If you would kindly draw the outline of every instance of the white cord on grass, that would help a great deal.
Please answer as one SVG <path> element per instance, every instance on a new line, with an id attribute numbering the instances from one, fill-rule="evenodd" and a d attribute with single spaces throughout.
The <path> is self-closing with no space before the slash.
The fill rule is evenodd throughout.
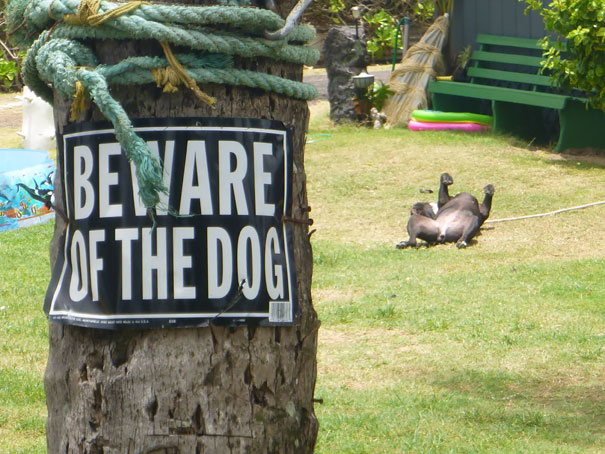
<path id="1" fill-rule="evenodd" d="M 605 204 L 605 201 L 596 202 L 579 206 L 562 209 L 546 213 L 531 215 L 516 217 L 500 219 L 490 220 L 486 220 L 484 224 L 492 223 L 512 221 L 526 219 L 542 217 L 553 215 L 564 212 L 583 209 L 586 208 L 598 205 Z"/>

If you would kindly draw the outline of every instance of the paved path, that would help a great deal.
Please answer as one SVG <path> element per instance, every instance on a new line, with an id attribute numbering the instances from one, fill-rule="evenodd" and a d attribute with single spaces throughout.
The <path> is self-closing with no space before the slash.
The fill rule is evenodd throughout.
<path id="1" fill-rule="evenodd" d="M 320 100 L 327 100 L 327 90 L 328 80 L 325 71 L 321 74 L 310 74 L 308 73 L 303 75 L 303 81 L 314 85 L 317 87 L 319 95 L 317 99 Z M 368 72 L 375 76 L 375 81 L 382 81 L 383 83 L 387 83 L 391 73 L 391 71 L 382 69 L 376 70 L 372 70 L 372 68 L 369 68 Z"/>

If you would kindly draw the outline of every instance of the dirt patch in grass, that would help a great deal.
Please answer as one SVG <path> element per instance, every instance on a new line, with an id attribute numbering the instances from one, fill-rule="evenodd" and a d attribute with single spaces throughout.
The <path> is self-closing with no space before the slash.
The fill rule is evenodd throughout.
<path id="1" fill-rule="evenodd" d="M 22 139 L 17 133 L 19 129 L 14 127 L 12 128 L 8 128 L 0 127 L 0 148 L 17 149 L 22 147 Z"/>
<path id="2" fill-rule="evenodd" d="M 0 148 L 17 148 L 21 147 L 22 139 L 17 134 L 22 125 L 22 107 L 20 102 L 16 98 L 16 94 L 0 94 Z"/>
<path id="3" fill-rule="evenodd" d="M 420 344 L 415 337 L 401 329 L 359 328 L 348 326 L 342 329 L 321 328 L 319 333 L 320 343 L 340 348 L 346 346 L 357 345 L 380 346 L 380 344 L 395 346 L 398 351 L 413 351 L 419 353 L 429 353 L 432 347 L 428 344 Z"/>
<path id="4" fill-rule="evenodd" d="M 0 128 L 16 128 L 21 126 L 22 122 L 22 109 L 21 102 L 16 98 L 17 94 L 0 94 Z"/>
<path id="5" fill-rule="evenodd" d="M 605 167 L 605 151 L 589 148 L 584 149 L 568 150 L 563 153 L 556 153 L 540 151 L 540 155 L 545 156 L 549 159 L 556 161 L 576 162 L 578 161 L 600 165 Z"/>
<path id="6" fill-rule="evenodd" d="M 325 289 L 313 289 L 313 301 L 323 303 L 343 300 L 351 300 L 359 296 L 356 292 L 351 291 L 347 291 L 333 288 L 329 288 Z"/>
<path id="7" fill-rule="evenodd" d="M 15 107 L 5 108 L 0 105 L 0 128 L 16 128 L 21 126 L 22 122 L 22 107 Z"/>
<path id="8" fill-rule="evenodd" d="M 406 378 L 424 376 L 428 375 L 429 371 L 425 367 L 420 365 L 419 357 L 433 354 L 433 345 L 418 342 L 418 339 L 402 330 L 393 329 L 389 330 L 368 328 L 364 329 L 346 325 L 343 329 L 321 328 L 319 332 L 318 367 L 318 372 L 323 378 L 324 383 L 333 382 L 351 389 L 363 390 L 390 385 L 405 376 Z"/>

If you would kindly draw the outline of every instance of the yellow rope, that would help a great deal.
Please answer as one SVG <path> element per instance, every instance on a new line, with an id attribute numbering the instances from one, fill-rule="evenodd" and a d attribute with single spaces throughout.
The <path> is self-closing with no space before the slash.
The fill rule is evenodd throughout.
<path id="1" fill-rule="evenodd" d="M 213 106 L 216 100 L 199 89 L 194 79 L 186 72 L 184 67 L 177 60 L 168 44 L 164 42 L 160 42 L 167 60 L 170 66 L 166 68 L 151 71 L 158 86 L 164 86 L 164 92 L 173 92 L 177 90 L 177 86 L 181 83 L 194 92 L 197 98 L 208 105 Z"/>
<path id="2" fill-rule="evenodd" d="M 131 1 L 120 6 L 112 10 L 106 12 L 102 14 L 97 14 L 89 17 L 88 23 L 92 26 L 96 26 L 101 24 L 110 19 L 118 17 L 131 11 L 135 9 L 144 4 L 149 4 L 148 2 L 142 1 Z"/>
<path id="3" fill-rule="evenodd" d="M 100 6 L 100 0 L 81 0 L 78 6 L 77 13 L 73 14 L 65 15 L 63 19 L 65 23 L 72 25 L 83 25 L 87 24 L 88 18 L 93 15 L 96 15 Z"/>
<path id="4" fill-rule="evenodd" d="M 85 96 L 85 91 L 84 87 L 80 81 L 76 81 L 76 91 L 74 95 L 74 100 L 70 108 L 70 121 L 76 121 L 80 114 L 84 112 L 88 107 L 88 102 Z"/>
<path id="5" fill-rule="evenodd" d="M 143 4 L 150 4 L 147 2 L 138 0 L 125 3 L 118 7 L 100 14 L 97 13 L 100 7 L 101 0 L 81 0 L 76 14 L 65 15 L 63 19 L 65 23 L 73 25 L 83 25 L 98 26 L 110 19 L 119 17 L 137 8 Z"/>
<path id="6" fill-rule="evenodd" d="M 178 91 L 178 87 L 177 87 L 180 83 L 178 76 L 174 70 L 170 67 L 164 68 L 155 68 L 151 70 L 153 76 L 158 88 L 163 86 L 163 91 L 167 93 L 172 93 Z"/>
<path id="7" fill-rule="evenodd" d="M 177 60 L 168 44 L 164 42 L 160 43 L 170 66 L 166 68 L 155 69 L 151 71 L 158 87 L 163 86 L 163 92 L 175 92 L 181 83 L 194 92 L 197 98 L 208 105 L 213 106 L 216 100 L 199 89 L 194 79 L 187 73 L 185 69 Z M 73 25 L 83 25 L 98 26 L 108 20 L 125 14 L 148 2 L 136 0 L 125 3 L 118 7 L 98 15 L 101 0 L 81 0 L 76 14 L 64 15 L 64 22 Z M 74 101 L 72 105 L 71 116 L 75 119 L 79 113 L 87 107 L 83 88 L 80 83 L 77 87 Z"/>

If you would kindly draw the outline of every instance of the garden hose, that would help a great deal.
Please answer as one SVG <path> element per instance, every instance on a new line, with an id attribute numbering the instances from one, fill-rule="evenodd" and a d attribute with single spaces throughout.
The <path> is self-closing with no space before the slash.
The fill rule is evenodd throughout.
<path id="1" fill-rule="evenodd" d="M 583 209 L 594 206 L 605 204 L 605 201 L 600 201 L 592 203 L 573 207 L 561 209 L 549 212 L 540 214 L 530 215 L 508 218 L 499 219 L 491 220 L 486 220 L 485 224 L 491 223 L 495 223 L 513 221 L 527 219 L 549 216 L 565 212 Z"/>
<path id="2" fill-rule="evenodd" d="M 392 67 L 391 71 L 393 71 L 395 68 L 397 57 L 397 53 L 398 37 L 400 33 L 401 24 L 403 23 L 405 24 L 403 52 L 405 53 L 407 51 L 408 41 L 409 26 L 411 22 L 410 18 L 404 17 L 399 20 L 395 34 L 393 52 Z"/>

